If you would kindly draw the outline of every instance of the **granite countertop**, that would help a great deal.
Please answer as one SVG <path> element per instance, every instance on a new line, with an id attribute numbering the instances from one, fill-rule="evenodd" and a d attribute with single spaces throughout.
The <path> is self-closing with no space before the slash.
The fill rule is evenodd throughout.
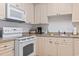
<path id="1" fill-rule="evenodd" d="M 69 38 L 79 38 L 79 35 L 55 35 L 43 34 L 34 34 L 38 37 L 58 37 Z"/>
<path id="2" fill-rule="evenodd" d="M 67 35 L 69 34 L 63 35 L 55 35 L 43 34 L 26 34 L 21 37 L 28 37 L 32 36 L 41 37 L 53 37 L 60 38 L 58 37 L 63 38 L 79 38 L 79 35 Z M 6 38 L 4 39 L 5 38 L 0 38 L 0 42 L 10 41 L 15 40 L 17 40 L 15 38 L 11 38 L 11 39 Z"/>

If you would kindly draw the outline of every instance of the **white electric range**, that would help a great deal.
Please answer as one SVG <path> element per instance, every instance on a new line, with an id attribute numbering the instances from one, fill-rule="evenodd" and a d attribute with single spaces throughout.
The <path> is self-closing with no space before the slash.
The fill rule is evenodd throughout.
<path id="1" fill-rule="evenodd" d="M 36 54 L 36 37 L 30 36 L 29 37 L 25 37 L 17 38 L 15 42 L 15 56 L 35 56 Z"/>

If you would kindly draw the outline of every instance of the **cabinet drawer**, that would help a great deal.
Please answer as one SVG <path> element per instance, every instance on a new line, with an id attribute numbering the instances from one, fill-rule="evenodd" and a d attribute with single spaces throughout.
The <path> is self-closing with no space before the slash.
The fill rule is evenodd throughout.
<path id="1" fill-rule="evenodd" d="M 0 43 L 0 56 L 5 56 L 14 55 L 14 41 L 7 41 L 9 42 Z"/>
<path id="2" fill-rule="evenodd" d="M 8 53 L 4 53 L 0 54 L 0 56 L 14 56 L 14 51 L 9 51 Z"/>
<path id="3" fill-rule="evenodd" d="M 14 51 L 14 48 L 10 48 L 12 47 L 5 49 L 0 52 L 0 54 L 6 52 L 10 51 Z"/>
<path id="4" fill-rule="evenodd" d="M 8 43 L 1 43 L 0 45 L 0 49 L 3 48 L 14 47 L 14 43 L 12 41 L 11 43 L 7 42 Z"/>

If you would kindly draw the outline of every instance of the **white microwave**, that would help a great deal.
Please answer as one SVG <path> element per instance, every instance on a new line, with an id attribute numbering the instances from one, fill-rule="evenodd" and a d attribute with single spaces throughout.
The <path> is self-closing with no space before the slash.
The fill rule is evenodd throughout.
<path id="1" fill-rule="evenodd" d="M 6 19 L 10 21 L 24 21 L 25 14 L 24 11 L 16 7 L 11 4 L 6 4 L 6 8 L 7 10 L 6 15 Z"/>

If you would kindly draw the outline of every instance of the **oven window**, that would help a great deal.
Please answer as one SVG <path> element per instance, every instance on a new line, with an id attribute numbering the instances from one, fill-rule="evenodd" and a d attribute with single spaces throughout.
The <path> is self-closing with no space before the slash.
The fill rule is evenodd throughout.
<path id="1" fill-rule="evenodd" d="M 34 48 L 34 44 L 32 43 L 30 44 L 29 44 L 23 47 L 23 56 L 27 56 L 33 52 Z"/>

